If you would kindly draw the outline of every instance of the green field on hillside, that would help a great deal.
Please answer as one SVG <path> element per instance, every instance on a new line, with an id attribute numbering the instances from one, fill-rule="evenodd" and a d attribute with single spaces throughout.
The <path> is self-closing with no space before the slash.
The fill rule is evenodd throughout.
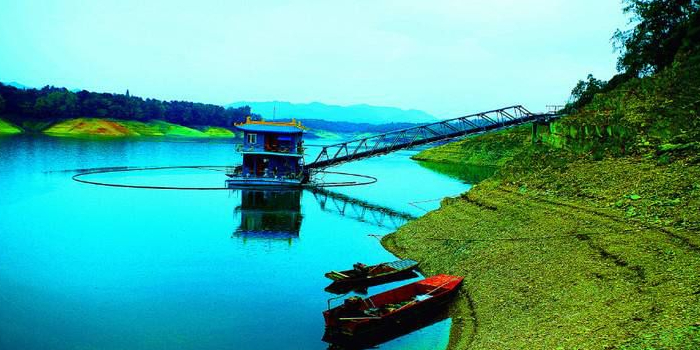
<path id="1" fill-rule="evenodd" d="M 14 134 L 23 133 L 22 129 L 8 122 L 1 119 L 0 120 L 0 134 Z"/>
<path id="2" fill-rule="evenodd" d="M 100 137 L 126 137 L 149 136 L 181 137 L 188 138 L 204 138 L 208 137 L 225 138 L 235 137 L 235 133 L 227 129 L 219 127 L 207 127 L 201 130 L 161 121 L 140 122 L 136 121 L 114 120 L 94 118 L 77 118 L 58 122 L 43 130 L 44 133 L 54 136 L 75 137 L 97 136 Z"/>

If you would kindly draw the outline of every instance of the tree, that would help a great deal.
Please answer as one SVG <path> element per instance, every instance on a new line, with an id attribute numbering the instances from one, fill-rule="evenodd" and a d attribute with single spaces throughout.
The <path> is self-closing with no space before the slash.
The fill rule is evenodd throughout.
<path id="1" fill-rule="evenodd" d="M 617 30 L 613 37 L 614 47 L 620 51 L 617 67 L 620 72 L 625 72 L 635 76 L 641 76 L 654 73 L 668 66 L 674 61 L 676 54 L 683 43 L 687 33 L 691 17 L 700 9 L 700 0 L 623 0 L 626 5 L 623 11 L 628 14 L 632 14 L 632 22 L 637 22 L 636 27 L 625 31 Z"/>
<path id="2" fill-rule="evenodd" d="M 81 114 L 85 116 L 98 117 L 107 117 L 110 105 L 110 101 L 105 95 L 110 96 L 107 94 L 103 94 L 91 93 L 86 91 L 87 95 L 82 100 L 80 108 Z"/>
<path id="3" fill-rule="evenodd" d="M 217 105 L 177 101 L 166 102 L 154 99 L 144 99 L 130 95 L 127 89 L 127 94 L 96 93 L 84 90 L 74 93 L 64 88 L 58 88 L 51 86 L 46 86 L 41 89 L 30 89 L 22 90 L 11 86 L 7 86 L 0 83 L 0 94 L 4 102 L 4 112 L 18 115 L 18 122 L 22 122 L 21 118 L 46 119 L 65 119 L 78 116 L 145 121 L 146 120 L 164 120 L 175 123 L 191 126 L 201 126 L 205 125 L 230 127 L 233 122 L 243 121 L 250 112 L 250 107 L 231 108 L 227 109 Z"/>
<path id="4" fill-rule="evenodd" d="M 158 100 L 152 99 L 146 99 L 143 105 L 144 120 L 149 120 L 153 119 L 158 120 L 164 118 L 165 108 L 162 102 Z"/>
<path id="5" fill-rule="evenodd" d="M 602 92 L 606 89 L 607 83 L 604 81 L 597 79 L 591 74 L 589 74 L 586 80 L 579 80 L 579 81 L 572 91 L 569 103 L 565 106 L 565 112 L 568 113 L 575 111 L 592 101 L 596 94 Z"/>
<path id="6" fill-rule="evenodd" d="M 78 111 L 77 98 L 75 94 L 65 89 L 53 91 L 44 96 L 37 98 L 37 99 L 34 105 L 34 114 L 38 117 L 44 119 L 51 117 L 59 117 L 68 118 L 77 116 Z"/>
<path id="7" fill-rule="evenodd" d="M 696 11 L 689 20 L 688 24 L 687 33 L 684 39 L 680 50 L 682 54 L 687 54 L 692 52 L 696 52 L 700 51 L 700 11 Z"/>

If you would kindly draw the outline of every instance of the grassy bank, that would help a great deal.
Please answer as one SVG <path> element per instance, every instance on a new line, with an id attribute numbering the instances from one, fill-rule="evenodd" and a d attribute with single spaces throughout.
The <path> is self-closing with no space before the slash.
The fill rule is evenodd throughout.
<path id="1" fill-rule="evenodd" d="M 149 136 L 183 137 L 192 138 L 219 137 L 227 138 L 236 137 L 234 133 L 228 129 L 217 127 L 206 127 L 201 130 L 161 121 L 140 122 L 134 121 L 115 120 L 92 118 L 77 118 L 59 122 L 49 126 L 42 131 L 46 134 L 51 136 L 74 137 L 98 136 L 105 137 L 126 137 Z"/>
<path id="2" fill-rule="evenodd" d="M 233 138 L 238 136 L 235 132 L 228 128 L 208 126 L 196 127 L 189 127 L 158 120 L 143 122 L 114 119 L 92 118 L 74 118 L 53 123 L 46 121 L 26 121 L 22 124 L 22 128 L 0 119 L 0 134 L 13 134 L 25 131 L 36 133 L 43 133 L 51 136 L 64 137 L 105 137 L 109 138 L 120 137 L 139 137 L 143 136 L 152 137 L 208 138 Z M 317 129 L 307 131 L 306 139 L 320 139 L 332 141 L 339 141 L 367 135 L 359 133 L 338 133 Z"/>
<path id="3" fill-rule="evenodd" d="M 584 160 L 571 162 L 566 170 L 551 172 L 546 179 L 535 177 L 512 183 L 487 180 L 459 198 L 445 201 L 440 209 L 407 225 L 383 241 L 386 247 L 402 256 L 417 259 L 427 273 L 453 273 L 466 277 L 455 324 L 454 348 L 489 349 L 537 348 L 594 349 L 615 348 L 624 344 L 649 340 L 659 348 L 686 345 L 689 350 L 700 344 L 697 322 L 700 318 L 700 240 L 698 236 L 700 185 L 700 168 L 675 164 L 660 166 L 656 162 L 637 159 L 608 159 L 592 163 Z M 668 339 L 663 335 L 680 333 L 694 336 Z"/>
<path id="4" fill-rule="evenodd" d="M 418 260 L 426 273 L 451 273 L 465 276 L 464 287 L 454 305 L 451 349 L 700 349 L 700 160 L 698 153 L 697 89 L 700 71 L 699 65 L 679 66 L 655 76 L 632 81 L 606 95 L 597 96 L 585 110 L 544 128 L 533 144 L 530 129 L 525 128 L 478 136 L 423 152 L 414 158 L 438 162 L 444 167 L 470 165 L 499 165 L 495 174 L 458 198 L 444 200 L 441 208 L 405 226 L 383 239 L 383 244 L 398 255 Z"/>
<path id="5" fill-rule="evenodd" d="M 459 142 L 449 143 L 439 147 L 428 149 L 414 156 L 413 160 L 428 161 L 432 163 L 443 163 L 459 165 L 467 165 L 479 167 L 487 167 L 502 166 L 530 145 L 528 136 L 532 133 L 530 126 L 519 126 L 514 128 L 492 133 L 469 137 Z"/>
<path id="6" fill-rule="evenodd" d="M 16 134 L 21 133 L 24 131 L 22 129 L 8 122 L 1 119 L 0 120 L 0 134 Z"/>

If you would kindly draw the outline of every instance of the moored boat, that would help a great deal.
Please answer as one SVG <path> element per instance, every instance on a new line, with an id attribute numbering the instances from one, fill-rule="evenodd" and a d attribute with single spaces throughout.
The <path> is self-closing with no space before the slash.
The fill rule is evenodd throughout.
<path id="1" fill-rule="evenodd" d="M 367 298 L 353 297 L 346 299 L 342 305 L 323 312 L 327 333 L 335 337 L 339 336 L 348 337 L 368 336 L 373 333 L 397 327 L 404 322 L 435 312 L 454 295 L 463 281 L 462 277 L 447 275 L 436 275 L 423 280 L 408 284 Z"/>
<path id="2" fill-rule="evenodd" d="M 331 271 L 325 274 L 326 277 L 334 281 L 326 290 L 332 291 L 336 290 L 349 290 L 353 287 L 360 287 L 371 286 L 389 282 L 396 281 L 416 276 L 413 270 L 417 268 L 418 262 L 408 259 L 391 262 L 387 262 L 375 265 L 369 266 L 359 263 L 354 264 L 352 270 L 335 271 Z"/>

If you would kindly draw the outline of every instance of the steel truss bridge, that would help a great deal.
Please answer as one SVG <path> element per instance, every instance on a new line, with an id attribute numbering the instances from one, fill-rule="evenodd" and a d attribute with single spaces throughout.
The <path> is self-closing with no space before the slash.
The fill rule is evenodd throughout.
<path id="1" fill-rule="evenodd" d="M 467 135 L 485 132 L 502 128 L 511 127 L 535 121 L 548 121 L 559 116 L 555 113 L 534 114 L 519 105 L 498 109 L 474 114 L 380 134 L 373 136 L 325 146 L 315 160 L 305 166 L 306 170 L 311 172 L 348 162 L 386 154 L 393 152 L 439 141 L 447 140 Z"/>

